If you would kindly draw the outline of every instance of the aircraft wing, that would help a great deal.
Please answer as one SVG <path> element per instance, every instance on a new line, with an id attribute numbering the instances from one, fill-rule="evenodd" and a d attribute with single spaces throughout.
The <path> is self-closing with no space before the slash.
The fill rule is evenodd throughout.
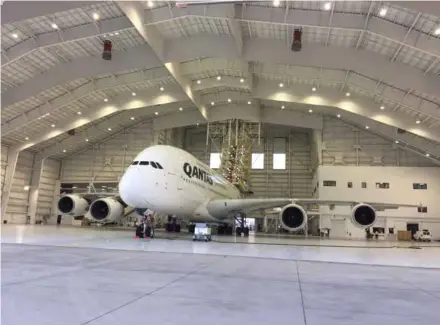
<path id="1" fill-rule="evenodd" d="M 271 198 L 267 199 L 263 198 L 254 199 L 253 197 L 248 199 L 217 199 L 209 202 L 206 207 L 209 213 L 213 216 L 221 216 L 223 217 L 231 213 L 247 212 L 259 209 L 264 209 L 285 206 L 285 205 L 295 203 L 302 206 L 305 205 L 313 205 L 346 206 L 354 206 L 362 202 L 362 203 L 370 205 L 377 210 L 392 209 L 396 209 L 400 207 L 419 207 L 419 205 L 399 204 L 393 204 L 369 202 L 322 200 L 314 198 L 301 199 L 283 198 Z"/>

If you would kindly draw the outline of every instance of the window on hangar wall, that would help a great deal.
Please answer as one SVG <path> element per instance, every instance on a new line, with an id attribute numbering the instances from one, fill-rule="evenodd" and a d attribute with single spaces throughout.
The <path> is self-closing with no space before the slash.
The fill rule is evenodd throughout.
<path id="1" fill-rule="evenodd" d="M 274 138 L 274 142 L 273 161 L 273 169 L 278 170 L 282 170 L 286 169 L 286 138 Z"/>
<path id="2" fill-rule="evenodd" d="M 427 190 L 427 184 L 425 183 L 413 183 L 413 189 L 418 190 Z"/>
<path id="3" fill-rule="evenodd" d="M 390 188 L 389 183 L 382 183 L 376 182 L 376 188 L 381 189 L 388 189 Z"/>
<path id="4" fill-rule="evenodd" d="M 254 169 L 264 169 L 264 153 L 252 153 L 252 163 L 251 168 Z"/>
<path id="5" fill-rule="evenodd" d="M 264 158 L 265 145 L 264 147 L 265 142 L 263 138 L 260 138 L 260 142 L 255 141 L 252 146 L 251 164 L 251 168 L 254 169 L 264 169 L 264 162 L 265 156 Z"/>
<path id="6" fill-rule="evenodd" d="M 220 168 L 221 164 L 221 153 L 210 153 L 210 168 L 216 169 Z"/>
<path id="7" fill-rule="evenodd" d="M 326 180 L 324 181 L 323 182 L 323 186 L 330 187 L 336 187 L 336 181 L 330 180 Z"/>
<path id="8" fill-rule="evenodd" d="M 367 182 L 362 182 L 361 185 L 362 188 L 367 188 Z"/>

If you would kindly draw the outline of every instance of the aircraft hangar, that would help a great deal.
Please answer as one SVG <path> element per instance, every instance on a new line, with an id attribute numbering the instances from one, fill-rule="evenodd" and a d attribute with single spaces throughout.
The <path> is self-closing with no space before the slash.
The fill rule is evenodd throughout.
<path id="1" fill-rule="evenodd" d="M 423 1 L 132 1 L 4 1 L 1 6 L 1 160 L 2 324 L 90 323 L 119 324 L 337 324 L 341 323 L 384 324 L 439 324 L 440 186 L 440 2 Z M 183 181 L 187 173 L 181 156 L 152 157 L 141 162 L 139 153 L 158 144 L 185 150 L 199 162 L 198 181 L 186 180 L 188 202 L 209 187 L 207 175 L 219 174 L 237 187 L 244 199 L 291 199 L 306 215 L 300 229 L 283 228 L 285 207 L 265 207 L 227 217 L 232 228 L 197 224 L 173 214 L 129 206 L 117 185 L 130 169 L 141 169 L 141 163 L 169 175 L 171 166 L 178 166 Z M 116 204 L 107 204 L 105 223 L 94 216 L 90 209 L 98 198 L 112 199 Z M 135 228 L 153 215 L 154 236 L 135 238 Z M 358 223 L 356 211 L 360 207 L 374 210 L 373 223 Z M 201 228 L 213 233 L 211 242 L 190 241 Z M 70 198 L 71 211 L 83 207 L 79 214 L 62 212 L 61 198 Z"/>

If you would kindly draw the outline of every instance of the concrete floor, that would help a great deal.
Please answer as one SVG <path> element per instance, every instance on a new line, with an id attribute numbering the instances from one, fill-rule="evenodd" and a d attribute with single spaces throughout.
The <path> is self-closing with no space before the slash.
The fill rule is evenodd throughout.
<path id="1" fill-rule="evenodd" d="M 391 266 L 379 257 L 389 249 L 353 248 L 324 248 L 334 250 L 331 257 L 343 260 L 357 259 L 356 263 L 339 263 L 318 261 L 324 254 L 317 248 L 300 248 L 295 246 L 204 243 L 163 240 L 139 241 L 123 233 L 49 227 L 12 227 L 2 228 L 1 286 L 2 290 L 1 322 L 5 324 L 284 324 L 440 324 L 440 269 L 431 264 L 426 268 L 397 267 L 397 259 L 410 260 L 414 265 L 423 258 L 440 257 L 438 248 L 426 248 L 418 250 L 392 249 L 397 257 Z M 380 264 L 371 265 L 374 255 Z M 301 255 L 297 253 L 302 249 L 308 249 Z"/>

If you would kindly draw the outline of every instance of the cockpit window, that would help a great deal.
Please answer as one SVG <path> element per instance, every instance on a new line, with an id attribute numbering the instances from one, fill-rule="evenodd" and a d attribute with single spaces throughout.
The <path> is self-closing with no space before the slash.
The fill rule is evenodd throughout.
<path id="1" fill-rule="evenodd" d="M 131 165 L 138 165 L 139 162 L 138 161 L 134 161 Z"/>
<path id="2" fill-rule="evenodd" d="M 151 165 L 154 167 L 152 168 L 157 168 L 157 166 L 155 162 L 151 162 Z"/>
<path id="3" fill-rule="evenodd" d="M 149 162 L 147 161 L 141 161 L 139 165 L 149 165 Z"/>
<path id="4" fill-rule="evenodd" d="M 156 164 L 159 169 L 163 169 L 163 168 L 157 161 Z"/>

